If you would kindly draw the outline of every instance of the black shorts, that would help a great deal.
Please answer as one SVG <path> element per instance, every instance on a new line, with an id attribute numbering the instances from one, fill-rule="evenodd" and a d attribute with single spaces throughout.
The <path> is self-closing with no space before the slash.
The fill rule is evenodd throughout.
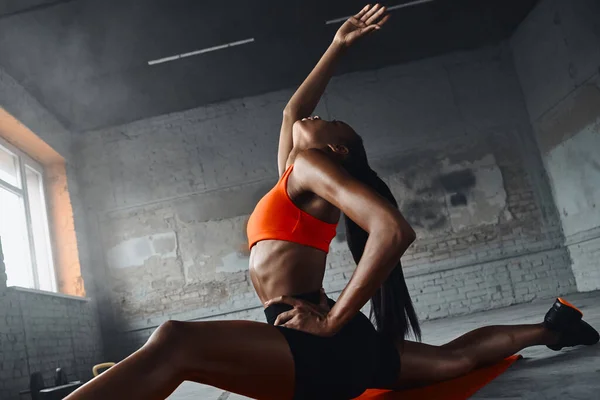
<path id="1" fill-rule="evenodd" d="M 295 367 L 295 383 L 294 400 L 340 400 L 353 399 L 369 388 L 391 388 L 396 380 L 400 370 L 400 358 L 394 344 L 379 335 L 370 321 L 364 314 L 360 313 L 332 337 L 321 337 L 285 327 L 277 327 L 285 337 L 293 355 Z M 286 304 L 274 304 L 264 310 L 268 323 L 273 325 L 278 315 L 293 308 Z M 318 304 L 321 293 L 316 292 L 295 297 Z M 330 307 L 336 303 L 329 299 Z"/>

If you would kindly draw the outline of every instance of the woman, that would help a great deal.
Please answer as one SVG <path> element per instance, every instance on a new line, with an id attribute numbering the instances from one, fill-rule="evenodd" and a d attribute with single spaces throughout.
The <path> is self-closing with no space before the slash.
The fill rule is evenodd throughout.
<path id="1" fill-rule="evenodd" d="M 494 363 L 528 346 L 547 345 L 556 349 L 566 346 L 593 343 L 598 340 L 596 332 L 581 320 L 581 313 L 565 302 L 557 301 L 541 324 L 514 326 L 494 326 L 478 329 L 440 347 L 403 340 L 410 329 L 418 339 L 420 330 L 399 263 L 400 258 L 415 238 L 415 233 L 399 211 L 390 190 L 369 167 L 361 138 L 346 124 L 338 121 L 329 122 L 311 116 L 333 72 L 335 62 L 356 40 L 380 28 L 387 20 L 384 6 L 367 6 L 339 29 L 332 43 L 314 69 L 289 102 L 283 114 L 278 159 L 280 181 L 258 204 L 249 221 L 248 234 L 251 249 L 250 274 L 258 296 L 265 305 L 268 324 L 244 321 L 200 322 L 167 322 L 160 327 L 140 350 L 72 394 L 68 399 L 164 399 L 185 380 L 196 381 L 261 400 L 306 399 L 347 399 L 359 396 L 366 388 L 400 388 L 427 384 L 459 376 L 479 367 Z M 345 214 L 349 246 L 358 266 L 336 303 L 326 298 L 321 288 L 329 245 L 334 236 L 340 213 Z M 371 298 L 376 329 L 360 310 Z"/>

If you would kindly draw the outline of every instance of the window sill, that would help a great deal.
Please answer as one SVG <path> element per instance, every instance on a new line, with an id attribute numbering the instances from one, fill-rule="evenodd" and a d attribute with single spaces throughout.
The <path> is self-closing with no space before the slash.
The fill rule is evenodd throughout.
<path id="1" fill-rule="evenodd" d="M 25 288 L 16 286 L 10 286 L 6 289 L 11 291 L 30 293 L 34 294 L 67 299 L 85 302 L 89 302 L 91 298 L 74 296 L 60 293 L 44 291 L 42 290 Z"/>

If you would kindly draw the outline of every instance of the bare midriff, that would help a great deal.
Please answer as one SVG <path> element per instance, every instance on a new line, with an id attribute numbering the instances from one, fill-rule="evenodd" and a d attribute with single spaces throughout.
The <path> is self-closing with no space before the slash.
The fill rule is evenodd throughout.
<path id="1" fill-rule="evenodd" d="M 325 271 L 327 254 L 321 250 L 290 242 L 278 240 L 262 240 L 252 247 L 249 264 L 250 268 L 250 276 L 254 287 L 262 303 L 279 296 L 290 296 L 317 291 L 321 289 Z"/>

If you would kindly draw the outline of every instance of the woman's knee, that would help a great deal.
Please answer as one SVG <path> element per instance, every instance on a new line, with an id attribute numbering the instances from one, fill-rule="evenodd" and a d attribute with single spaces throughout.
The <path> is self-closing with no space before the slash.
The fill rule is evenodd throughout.
<path id="1" fill-rule="evenodd" d="M 148 340 L 147 344 L 150 345 L 167 346 L 176 345 L 182 335 L 183 328 L 184 322 L 170 320 L 161 324 L 152 334 Z"/>
<path id="2" fill-rule="evenodd" d="M 151 352 L 157 357 L 163 361 L 167 361 L 171 364 L 180 364 L 185 360 L 186 346 L 186 334 L 185 323 L 180 321 L 174 321 L 170 320 L 161 324 L 153 333 L 144 346 L 146 350 Z"/>

